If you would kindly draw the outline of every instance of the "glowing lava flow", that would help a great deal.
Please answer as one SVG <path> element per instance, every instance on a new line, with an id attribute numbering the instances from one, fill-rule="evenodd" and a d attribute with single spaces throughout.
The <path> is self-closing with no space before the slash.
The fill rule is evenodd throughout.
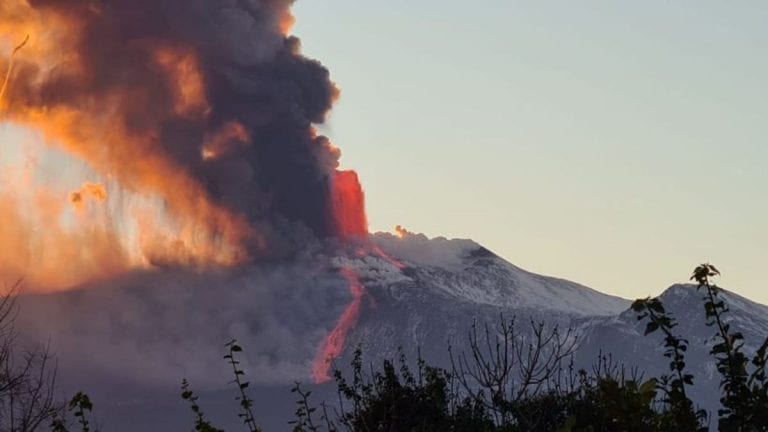
<path id="1" fill-rule="evenodd" d="M 365 238 L 368 234 L 367 219 L 365 212 L 364 195 L 356 172 L 351 171 L 336 171 L 331 183 L 331 219 L 334 225 L 334 230 L 339 238 L 346 241 Z M 314 359 L 312 369 L 313 382 L 320 383 L 330 381 L 330 372 L 331 362 L 342 354 L 346 339 L 349 332 L 356 323 L 359 317 L 361 304 L 365 289 L 354 270 L 350 267 L 341 267 L 340 272 L 349 285 L 349 289 L 352 299 L 338 319 L 335 326 L 323 341 Z"/>
<path id="2" fill-rule="evenodd" d="M 356 245 L 354 252 L 359 259 L 368 256 L 374 256 L 384 260 L 398 269 L 404 269 L 405 265 L 390 257 L 376 245 L 372 244 L 368 238 L 368 227 L 365 211 L 364 194 L 355 171 L 337 171 L 331 182 L 331 216 L 337 237 L 342 240 Z M 335 326 L 325 338 L 319 348 L 312 365 L 312 378 L 317 383 L 327 382 L 331 379 L 330 370 L 332 362 L 342 354 L 348 334 L 359 319 L 362 300 L 366 293 L 365 289 L 354 269 L 349 266 L 342 266 L 340 273 L 347 282 L 352 299 L 338 319 Z"/>
<path id="3" fill-rule="evenodd" d="M 358 277 L 352 269 L 344 266 L 340 271 L 341 274 L 349 284 L 349 288 L 352 299 L 339 318 L 334 328 L 325 338 L 314 360 L 312 370 L 312 376 L 315 383 L 324 383 L 331 379 L 329 371 L 330 371 L 332 361 L 340 356 L 343 350 L 348 333 L 356 323 L 359 317 L 362 298 L 365 293 L 365 288 L 360 281 Z"/>

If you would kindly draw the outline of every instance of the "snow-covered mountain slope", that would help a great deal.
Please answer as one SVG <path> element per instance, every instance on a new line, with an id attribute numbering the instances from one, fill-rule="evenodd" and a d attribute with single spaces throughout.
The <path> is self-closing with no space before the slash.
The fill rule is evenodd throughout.
<path id="1" fill-rule="evenodd" d="M 628 300 L 605 295 L 575 283 L 533 274 L 516 267 L 469 240 L 428 239 L 422 236 L 408 235 L 403 240 L 387 234 L 377 234 L 373 239 L 383 250 L 406 265 L 399 273 L 387 267 L 387 263 L 373 259 L 352 260 L 345 263 L 365 275 L 366 287 L 377 308 L 368 311 L 350 337 L 347 347 L 360 346 L 368 359 L 394 358 L 400 346 L 407 354 L 414 355 L 417 351 L 434 363 L 445 365 L 448 345 L 455 351 L 467 350 L 467 332 L 473 323 L 495 323 L 502 316 L 523 321 L 532 320 L 574 329 L 579 341 L 575 359 L 577 368 L 590 369 L 602 355 L 629 371 L 634 369 L 649 377 L 669 373 L 660 334 L 644 336 L 645 322 L 639 322 Z M 687 364 L 696 384 L 689 394 L 705 409 L 715 413 L 719 403 L 719 379 L 713 359 L 709 354 L 714 330 L 706 325 L 702 296 L 693 285 L 674 285 L 659 295 L 665 307 L 679 322 L 676 332 L 689 341 Z M 730 308 L 726 320 L 731 323 L 733 331 L 741 331 L 746 337 L 745 352 L 751 355 L 768 335 L 768 308 L 723 289 L 721 297 Z"/>
<path id="2" fill-rule="evenodd" d="M 295 407 L 289 390 L 294 381 L 310 382 L 312 365 L 321 344 L 350 306 L 357 301 L 356 319 L 345 338 L 344 351 L 335 363 L 343 370 L 356 346 L 362 348 L 365 358 L 375 363 L 398 355 L 398 346 L 412 359 L 418 352 L 432 364 L 449 366 L 448 345 L 456 351 L 467 351 L 467 334 L 473 323 L 496 323 L 500 316 L 575 328 L 578 335 L 577 367 L 589 368 L 601 353 L 610 354 L 615 362 L 646 371 L 646 375 L 665 374 L 668 363 L 657 335 L 643 337 L 644 326 L 629 309 L 630 301 L 606 295 L 576 283 L 530 273 L 511 264 L 471 240 L 430 239 L 413 233 L 401 238 L 388 234 L 375 234 L 365 245 L 323 245 L 290 263 L 265 263 L 231 271 L 198 272 L 173 269 L 137 273 L 83 287 L 79 291 L 24 297 L 17 327 L 28 338 L 50 343 L 59 358 L 59 374 L 65 392 L 90 391 L 109 430 L 169 430 L 189 427 L 188 408 L 178 399 L 176 387 L 182 378 L 190 379 L 209 415 L 222 427 L 237 426 L 239 419 L 232 413 L 231 392 L 222 391 L 228 381 L 226 365 L 221 362 L 222 344 L 235 336 L 245 348 L 243 365 L 262 410 L 256 415 L 267 430 L 282 430 Z M 697 383 L 693 395 L 708 409 L 716 408 L 718 376 L 708 352 L 713 329 L 704 325 L 703 306 L 694 286 L 678 285 L 664 292 L 661 299 L 681 324 L 676 329 L 689 340 L 688 363 Z M 752 351 L 768 334 L 768 308 L 731 293 L 723 293 L 734 328 L 743 331 Z M 352 293 L 344 271 L 353 272 L 363 287 L 362 293 Z M 333 383 L 313 388 L 316 396 L 332 397 Z"/>
<path id="3" fill-rule="evenodd" d="M 403 239 L 386 233 L 379 233 L 373 236 L 373 240 L 382 250 L 402 261 L 407 267 L 402 273 L 405 277 L 397 281 L 399 290 L 426 290 L 454 301 L 512 309 L 524 309 L 534 311 L 564 314 L 570 316 L 593 316 L 614 315 L 626 309 L 631 304 L 628 300 L 604 294 L 579 284 L 565 280 L 534 274 L 513 265 L 471 240 L 449 240 L 444 238 L 428 239 L 425 235 L 406 234 Z M 361 263 L 361 271 L 369 274 L 368 263 Z M 373 278 L 371 282 L 380 285 L 385 281 Z"/>

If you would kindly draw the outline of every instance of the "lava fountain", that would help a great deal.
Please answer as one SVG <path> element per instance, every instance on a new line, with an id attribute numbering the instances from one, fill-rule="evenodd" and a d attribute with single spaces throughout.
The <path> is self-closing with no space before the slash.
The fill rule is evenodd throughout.
<path id="1" fill-rule="evenodd" d="M 368 234 L 368 227 L 365 209 L 364 193 L 361 186 L 357 173 L 351 169 L 344 171 L 337 171 L 334 176 L 332 183 L 331 202 L 333 215 L 332 219 L 335 225 L 336 233 L 340 238 L 348 240 L 365 238 Z"/>

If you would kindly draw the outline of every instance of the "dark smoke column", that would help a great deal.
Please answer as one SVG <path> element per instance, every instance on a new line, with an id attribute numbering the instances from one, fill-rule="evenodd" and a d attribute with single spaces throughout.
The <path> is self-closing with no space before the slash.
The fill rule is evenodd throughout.
<path id="1" fill-rule="evenodd" d="M 9 22 L 24 17 L 17 33 L 32 30 L 28 57 L 20 59 L 9 95 L 10 116 L 17 121 L 51 129 L 51 119 L 29 113 L 60 114 L 62 124 L 54 132 L 97 170 L 115 177 L 127 190 L 148 190 L 165 198 L 169 211 L 182 219 L 198 215 L 207 220 L 210 239 L 236 237 L 251 258 L 286 256 L 298 247 L 309 230 L 319 237 L 346 236 L 347 224 L 341 230 L 333 201 L 335 184 L 348 185 L 350 174 L 337 174 L 339 152 L 323 136 L 318 136 L 311 125 L 322 123 L 339 93 L 324 65 L 301 55 L 299 39 L 286 34 L 292 20 L 290 0 L 2 0 L 0 19 Z M 249 235 L 231 234 L 244 230 L 217 213 L 218 208 L 246 222 Z M 363 208 L 355 223 L 355 235 L 366 233 Z M 52 46 L 56 50 L 39 50 L 39 46 Z M 206 201 L 206 213 L 202 213 L 200 201 Z"/>
<path id="2" fill-rule="evenodd" d="M 319 63 L 301 55 L 299 38 L 284 35 L 282 26 L 289 14 L 289 7 L 294 2 L 285 0 L 239 1 L 165 0 L 165 10 L 170 11 L 170 20 L 176 24 L 170 37 L 187 41 L 198 49 L 207 84 L 207 92 L 212 108 L 210 119 L 215 128 L 234 120 L 246 126 L 251 138 L 250 145 L 242 146 L 213 163 L 199 168 L 206 179 L 212 196 L 220 197 L 224 203 L 245 213 L 256 224 L 280 237 L 291 231 L 293 222 L 303 223 L 320 236 L 330 236 L 338 233 L 331 196 L 338 153 L 323 136 L 317 136 L 312 128 L 312 123 L 322 123 L 339 92 L 330 79 L 328 70 Z M 154 1 L 146 1 L 147 8 L 153 8 Z M 129 9 L 134 1 L 124 1 Z"/>

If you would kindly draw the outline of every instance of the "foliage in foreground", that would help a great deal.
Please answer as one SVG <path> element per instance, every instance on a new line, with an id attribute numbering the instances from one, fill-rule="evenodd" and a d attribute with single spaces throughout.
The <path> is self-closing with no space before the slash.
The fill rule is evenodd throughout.
<path id="1" fill-rule="evenodd" d="M 47 346 L 36 346 L 20 350 L 18 339 L 18 334 L 14 326 L 14 322 L 18 309 L 16 302 L 17 295 L 21 289 L 21 280 L 4 290 L 0 298 L 0 431 L 33 431 L 45 426 L 58 416 L 64 407 L 55 401 L 56 364 Z"/>

